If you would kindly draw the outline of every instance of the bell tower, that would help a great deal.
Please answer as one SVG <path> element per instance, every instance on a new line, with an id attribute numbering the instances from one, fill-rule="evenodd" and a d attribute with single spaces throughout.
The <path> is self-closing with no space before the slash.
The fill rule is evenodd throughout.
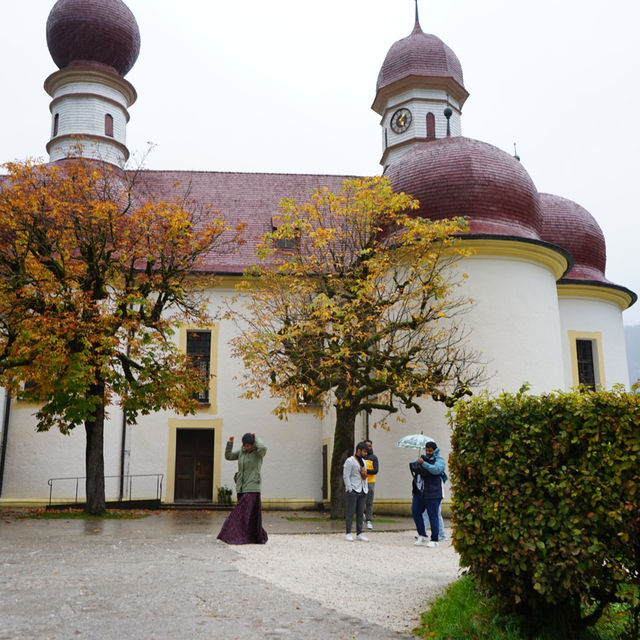
<path id="1" fill-rule="evenodd" d="M 469 95 L 464 86 L 461 64 L 453 51 L 436 36 L 424 33 L 420 25 L 416 0 L 415 25 L 410 35 L 392 45 L 385 59 L 378 76 L 375 99 L 371 108 L 381 116 L 382 138 L 382 153 L 381 164 L 385 169 L 397 158 L 417 143 L 444 137 L 461 135 L 461 114 L 463 105 Z"/>
<path id="2" fill-rule="evenodd" d="M 50 12 L 47 24 L 47 43 L 52 57 L 59 69 L 46 79 L 44 86 L 51 99 L 51 137 L 47 145 L 50 161 L 80 156 L 107 162 L 123 168 L 130 155 L 126 145 L 126 126 L 129 120 L 128 109 L 137 99 L 136 89 L 123 77 L 130 71 L 138 57 L 140 46 L 140 33 L 134 16 L 122 0 L 58 0 Z"/>

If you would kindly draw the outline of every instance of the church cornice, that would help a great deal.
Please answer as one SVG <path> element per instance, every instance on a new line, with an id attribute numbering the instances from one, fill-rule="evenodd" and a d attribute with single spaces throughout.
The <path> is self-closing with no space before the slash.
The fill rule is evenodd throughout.
<path id="1" fill-rule="evenodd" d="M 470 248 L 473 252 L 469 259 L 479 258 L 484 259 L 495 257 L 509 258 L 543 265 L 551 271 L 557 282 L 572 266 L 571 258 L 564 250 L 544 242 L 525 239 L 519 239 L 504 237 L 462 237 L 465 248 Z"/>
<path id="2" fill-rule="evenodd" d="M 594 282 L 582 283 L 570 283 L 560 281 L 557 286 L 559 299 L 582 299 L 589 298 L 607 302 L 616 306 L 623 310 L 633 305 L 638 298 L 631 291 L 623 287 L 612 284 Z"/>
<path id="3" fill-rule="evenodd" d="M 99 69 L 87 67 L 72 67 L 60 70 L 47 77 L 44 84 L 44 88 L 50 96 L 54 97 L 61 87 L 73 83 L 78 83 L 89 82 L 108 87 L 118 92 L 124 97 L 128 108 L 137 100 L 137 93 L 133 85 L 123 78 L 114 73 L 110 73 Z"/>
<path id="4" fill-rule="evenodd" d="M 49 141 L 46 146 L 47 153 L 51 154 L 51 149 L 59 143 L 67 140 L 71 141 L 80 148 L 84 148 L 88 151 L 97 144 L 102 144 L 108 146 L 116 147 L 122 152 L 125 163 L 129 159 L 130 153 L 127 147 L 116 139 L 111 137 L 92 134 L 76 134 L 65 134 L 57 136 Z"/>
<path id="5" fill-rule="evenodd" d="M 470 94 L 459 83 L 452 78 L 448 77 L 427 77 L 411 75 L 404 78 L 380 89 L 377 94 L 371 108 L 380 115 L 383 115 L 388 103 L 392 97 L 406 91 L 414 89 L 440 90 L 450 95 L 458 104 L 460 110 Z"/>

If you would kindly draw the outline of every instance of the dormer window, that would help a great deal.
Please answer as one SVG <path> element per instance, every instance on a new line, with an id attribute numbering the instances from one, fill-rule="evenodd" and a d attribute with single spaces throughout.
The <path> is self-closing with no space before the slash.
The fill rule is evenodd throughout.
<path id="1" fill-rule="evenodd" d="M 281 249 L 290 250 L 296 247 L 297 240 L 296 236 L 291 238 L 278 238 L 274 239 L 274 245 L 277 249 Z M 277 221 L 272 218 L 271 231 L 274 232 L 276 231 L 279 225 L 278 225 Z"/>
<path id="2" fill-rule="evenodd" d="M 109 137 L 113 137 L 114 135 L 113 116 L 110 114 L 105 114 L 105 135 Z"/>

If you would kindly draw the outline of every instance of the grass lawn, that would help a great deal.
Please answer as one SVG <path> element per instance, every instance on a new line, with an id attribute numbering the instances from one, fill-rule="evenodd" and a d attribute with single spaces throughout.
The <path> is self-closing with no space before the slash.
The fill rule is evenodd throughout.
<path id="1" fill-rule="evenodd" d="M 493 602 L 477 590 L 471 578 L 467 574 L 451 585 L 446 592 L 434 601 L 429 611 L 423 614 L 421 626 L 414 630 L 414 634 L 421 638 L 433 638 L 439 640 L 552 640 L 552 635 L 541 635 L 531 638 L 522 632 L 519 619 L 515 616 L 502 615 Z M 619 640 L 632 637 L 625 634 L 624 628 L 629 623 L 629 616 L 624 608 L 618 605 L 612 605 L 607 610 L 589 636 L 593 640 Z"/>

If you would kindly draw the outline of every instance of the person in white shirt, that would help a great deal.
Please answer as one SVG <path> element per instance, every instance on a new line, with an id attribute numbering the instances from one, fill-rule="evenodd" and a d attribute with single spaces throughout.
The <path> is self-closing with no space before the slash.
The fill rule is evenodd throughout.
<path id="1" fill-rule="evenodd" d="M 364 512 L 368 490 L 367 472 L 365 461 L 368 454 L 368 448 L 365 442 L 361 442 L 356 445 L 355 455 L 348 458 L 345 462 L 343 468 L 343 477 L 346 494 L 345 522 L 346 526 L 346 541 L 355 541 L 351 531 L 354 512 L 356 516 L 356 535 L 355 540 L 367 542 L 368 540 L 362 532 L 363 528 Z"/>

